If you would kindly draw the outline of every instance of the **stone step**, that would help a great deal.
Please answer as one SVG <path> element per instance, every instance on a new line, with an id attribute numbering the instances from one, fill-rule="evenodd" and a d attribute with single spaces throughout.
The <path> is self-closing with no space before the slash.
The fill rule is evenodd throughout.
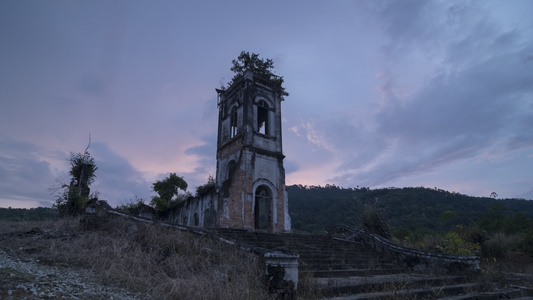
<path id="1" fill-rule="evenodd" d="M 533 288 L 522 287 L 516 286 L 510 286 L 497 291 L 486 293 L 487 292 L 479 293 L 472 295 L 461 295 L 445 297 L 439 299 L 446 300 L 489 300 L 510 299 L 514 299 L 518 300 L 529 299 L 529 300 L 533 299 Z"/>
<path id="2" fill-rule="evenodd" d="M 310 257 L 308 258 L 315 257 L 319 258 L 322 257 L 328 257 L 349 258 L 372 259 L 378 259 L 381 257 L 374 253 L 363 251 L 350 251 L 348 252 L 340 250 L 330 250 L 326 251 L 314 250 L 312 251 L 308 250 L 304 250 L 293 248 L 288 247 L 292 253 L 300 255 L 302 257 Z"/>
<path id="3" fill-rule="evenodd" d="M 317 239 L 301 238 L 290 237 L 284 236 L 273 236 L 251 235 L 231 235 L 221 234 L 221 235 L 229 238 L 233 238 L 245 241 L 263 242 L 264 243 L 268 242 L 277 243 L 282 243 L 290 245 L 293 244 L 300 244 L 314 247 L 318 247 L 322 248 L 333 245 L 337 246 L 342 244 L 351 245 L 358 245 L 353 243 L 343 243 L 340 241 L 336 241 L 329 237 L 325 237 Z"/>
<path id="4" fill-rule="evenodd" d="M 482 285 L 476 282 L 460 276 L 436 276 L 416 274 L 405 274 L 405 269 L 389 259 L 385 258 L 364 244 L 337 239 L 323 235 L 282 234 L 229 229 L 219 229 L 215 231 L 221 236 L 248 245 L 295 254 L 299 256 L 299 280 L 311 280 L 315 282 L 320 296 L 338 300 L 359 299 L 426 299 L 471 300 L 471 299 L 488 300 L 505 298 L 514 299 L 533 299 L 533 289 L 511 289 L 494 293 L 481 293 Z"/>
<path id="5" fill-rule="evenodd" d="M 308 270 L 320 271 L 343 270 L 365 269 L 363 270 L 372 269 L 397 270 L 404 270 L 403 268 L 399 268 L 397 265 L 391 264 L 381 264 L 377 266 L 370 265 L 366 264 L 305 264 L 305 262 L 301 264 L 303 269 L 304 268 Z M 396 273 L 398 272 L 393 272 Z"/>
<path id="6" fill-rule="evenodd" d="M 326 258 L 327 259 L 321 258 L 306 259 L 300 257 L 300 261 L 303 265 L 310 266 L 332 266 L 330 265 L 359 266 L 373 267 L 382 266 L 384 267 L 389 266 L 399 266 L 393 262 L 385 261 L 373 261 L 354 259 L 346 259 Z"/>
<path id="7" fill-rule="evenodd" d="M 294 254 L 299 255 L 300 259 L 305 261 L 309 263 L 326 263 L 330 262 L 343 263 L 353 263 L 372 264 L 376 265 L 382 263 L 393 263 L 393 262 L 384 258 L 356 254 L 349 256 L 330 254 L 325 255 L 320 253 L 313 253 L 303 254 L 296 252 L 290 252 Z"/>
<path id="8" fill-rule="evenodd" d="M 361 267 L 361 268 L 333 270 L 321 270 L 317 269 L 303 270 L 299 271 L 305 276 L 307 273 L 311 273 L 316 278 L 343 278 L 359 276 L 360 277 L 366 277 L 379 275 L 396 274 L 400 274 L 405 271 L 403 268 L 367 268 Z"/>
<path id="9" fill-rule="evenodd" d="M 304 265 L 311 266 L 315 265 L 318 266 L 325 265 L 323 266 L 331 265 L 335 265 L 358 266 L 373 267 L 384 266 L 382 267 L 391 266 L 399 266 L 393 262 L 388 261 L 384 260 L 370 260 L 348 259 L 341 259 L 333 257 L 311 257 L 313 258 L 300 257 L 300 261 Z"/>
<path id="10" fill-rule="evenodd" d="M 286 247 L 291 250 L 295 253 L 301 256 L 321 254 L 326 257 L 327 256 L 345 257 L 349 258 L 353 257 L 356 258 L 358 257 L 362 259 L 376 259 L 382 257 L 379 254 L 368 251 L 362 250 L 346 251 L 342 249 L 317 250 L 310 250 L 300 249 L 292 247 Z"/>
<path id="11" fill-rule="evenodd" d="M 475 292 L 479 290 L 480 284 L 466 282 L 465 278 L 458 276 L 435 276 L 435 277 L 412 274 L 385 274 L 374 276 L 362 276 L 343 278 L 338 277 L 324 278 L 316 278 L 316 283 L 321 289 L 323 295 L 335 299 L 378 299 L 392 295 L 410 295 L 410 298 L 420 297 L 424 299 L 428 297 L 435 298 L 450 295 L 464 294 L 468 292 Z"/>
<path id="12" fill-rule="evenodd" d="M 250 232 L 242 230 L 235 230 L 226 229 L 216 231 L 227 238 L 246 244 L 267 249 L 277 249 L 283 251 L 283 249 L 292 254 L 299 255 L 302 268 L 309 270 L 319 276 L 340 276 L 344 277 L 365 274 L 382 274 L 386 272 L 394 273 L 398 273 L 399 267 L 388 260 L 384 259 L 369 249 L 364 247 L 360 244 L 336 240 L 328 236 L 322 236 L 286 234 L 277 234 L 258 232 Z M 371 268 L 375 270 L 370 272 Z"/>
<path id="13" fill-rule="evenodd" d="M 336 241 L 328 237 L 323 237 L 324 242 L 316 242 L 318 241 L 306 237 L 304 240 L 286 239 L 280 239 L 279 234 L 275 236 L 262 236 L 265 234 L 254 234 L 251 236 L 245 236 L 251 234 L 249 233 L 243 235 L 234 234 L 232 235 L 225 235 L 226 238 L 234 239 L 239 242 L 256 246 L 268 249 L 273 249 L 279 247 L 285 247 L 291 250 L 292 253 L 303 255 L 310 253 L 314 253 L 318 252 L 330 255 L 340 255 L 342 254 L 352 256 L 356 253 L 362 253 L 362 251 L 368 251 L 359 245 L 355 245 L 351 243 L 345 243 L 338 241 Z"/>
<path id="14" fill-rule="evenodd" d="M 310 256 L 300 255 L 300 260 L 304 262 L 309 265 L 319 265 L 338 264 L 342 264 L 373 265 L 387 265 L 385 264 L 393 265 L 397 265 L 389 260 L 383 259 L 370 258 L 350 257 L 346 257 L 324 256 L 314 257 Z"/>
<path id="15" fill-rule="evenodd" d="M 443 299 L 442 297 L 446 295 L 450 295 L 473 292 L 480 289 L 481 285 L 478 283 L 466 283 L 447 286 L 437 286 L 425 288 L 412 289 L 366 293 L 353 294 L 343 296 L 339 296 L 323 299 L 336 300 L 366 300 L 389 299 Z M 478 297 L 473 299 L 479 299 Z"/>
<path id="16" fill-rule="evenodd" d="M 329 247 L 342 247 L 344 246 L 350 248 L 356 247 L 363 248 L 362 245 L 353 243 L 335 240 L 329 237 L 318 239 L 320 240 L 303 239 L 299 239 L 283 237 L 275 237 L 253 236 L 231 235 L 221 235 L 227 238 L 238 239 L 236 240 L 265 243 L 283 244 L 287 246 L 296 245 L 304 245 L 304 247 L 321 249 Z"/>
<path id="17" fill-rule="evenodd" d="M 333 240 L 328 236 L 308 236 L 304 235 L 284 234 L 262 233 L 242 231 L 228 230 L 217 230 L 216 233 L 223 236 L 227 237 L 231 237 L 238 238 L 244 240 L 276 241 L 277 242 L 285 241 L 290 241 L 298 243 L 302 242 L 306 244 L 319 244 Z"/>

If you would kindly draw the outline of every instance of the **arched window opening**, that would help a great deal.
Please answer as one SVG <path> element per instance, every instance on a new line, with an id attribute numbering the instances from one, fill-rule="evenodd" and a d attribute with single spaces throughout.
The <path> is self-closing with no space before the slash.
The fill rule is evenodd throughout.
<path id="1" fill-rule="evenodd" d="M 233 106 L 230 111 L 230 138 L 232 138 L 236 136 L 238 132 L 237 121 L 237 110 L 236 106 Z"/>
<path id="2" fill-rule="evenodd" d="M 204 215 L 204 226 L 209 227 L 209 226 L 213 226 L 215 224 L 214 215 L 214 214 L 211 209 L 207 208 L 206 209 Z"/>
<path id="3" fill-rule="evenodd" d="M 194 226 L 199 226 L 199 218 L 198 213 L 194 213 L 193 218 L 194 216 Z"/>
<path id="4" fill-rule="evenodd" d="M 258 102 L 257 109 L 257 131 L 262 134 L 268 135 L 270 130 L 269 126 L 269 122 L 268 118 L 269 114 L 269 107 L 266 101 L 262 100 Z"/>
<path id="5" fill-rule="evenodd" d="M 256 229 L 268 229 L 268 225 L 270 217 L 270 206 L 272 198 L 270 190 L 266 186 L 261 186 L 256 189 L 255 198 L 255 225 Z"/>
<path id="6" fill-rule="evenodd" d="M 229 179 L 232 175 L 234 172 L 236 168 L 236 162 L 233 160 L 232 160 L 228 163 L 227 168 L 227 179 Z"/>

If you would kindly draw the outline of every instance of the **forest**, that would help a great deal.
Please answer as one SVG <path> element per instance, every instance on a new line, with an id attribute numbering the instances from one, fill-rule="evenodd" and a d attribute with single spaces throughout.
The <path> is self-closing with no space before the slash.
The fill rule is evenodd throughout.
<path id="1" fill-rule="evenodd" d="M 17 221 L 15 222 L 24 221 L 42 221 L 46 220 L 55 219 L 58 214 L 57 209 L 41 207 L 27 209 L 21 208 L 13 208 L 0 208 L 0 220 L 7 221 Z"/>
<path id="2" fill-rule="evenodd" d="M 293 230 L 312 233 L 322 232 L 326 227 L 341 224 L 357 227 L 361 227 L 362 214 L 367 207 L 379 208 L 389 223 L 393 232 L 400 235 L 405 231 L 423 233 L 445 232 L 457 225 L 468 226 L 486 216 L 491 205 L 496 214 L 510 222 L 514 219 L 518 222 L 533 219 L 533 201 L 521 199 L 498 199 L 487 197 L 475 197 L 438 189 L 418 187 L 371 189 L 366 187 L 358 188 L 342 188 L 334 185 L 314 186 L 293 185 L 287 187 L 289 198 L 289 209 L 292 220 Z"/>
<path id="3" fill-rule="evenodd" d="M 521 199 L 496 199 L 496 197 L 474 197 L 438 189 L 419 187 L 371 189 L 366 187 L 358 188 L 342 188 L 334 185 L 318 186 L 291 185 L 287 187 L 289 198 L 289 210 L 291 217 L 293 231 L 303 233 L 324 233 L 329 226 L 344 225 L 367 230 L 385 237 L 398 244 L 423 250 L 462 255 L 478 255 L 492 259 L 500 259 L 517 251 L 533 257 L 533 201 Z"/>

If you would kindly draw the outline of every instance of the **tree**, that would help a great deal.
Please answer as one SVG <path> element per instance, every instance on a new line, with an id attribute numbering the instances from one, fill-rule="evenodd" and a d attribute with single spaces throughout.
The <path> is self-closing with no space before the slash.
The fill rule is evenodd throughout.
<path id="1" fill-rule="evenodd" d="M 241 51 L 241 52 L 237 59 L 232 60 L 232 67 L 229 69 L 235 73 L 235 74 L 230 83 L 229 82 L 229 86 L 238 81 L 243 77 L 245 71 L 249 69 L 250 70 L 264 78 L 272 81 L 275 87 L 278 88 L 282 99 L 290 94 L 288 94 L 283 86 L 284 79 L 280 76 L 278 76 L 273 73 L 274 65 L 273 60 L 269 59 L 264 60 L 259 58 L 259 54 L 246 52 L 247 51 Z"/>
<path id="2" fill-rule="evenodd" d="M 162 212 L 168 209 L 173 201 L 178 200 L 178 192 L 181 188 L 181 190 L 186 191 L 188 185 L 182 177 L 178 177 L 175 173 L 171 173 L 168 177 L 160 181 L 159 180 L 153 183 L 153 190 L 160 196 L 153 196 L 150 205 L 154 206 L 158 212 Z"/>
<path id="3" fill-rule="evenodd" d="M 494 233 L 496 232 L 503 231 L 504 227 L 505 219 L 506 219 L 507 211 L 505 207 L 502 203 L 498 202 L 493 202 L 479 218 L 475 218 L 474 220 L 477 225 L 484 230 L 490 233 Z"/>
<path id="4" fill-rule="evenodd" d="M 88 151 L 90 145 L 90 141 L 83 154 L 71 152 L 68 160 L 70 163 L 71 168 L 69 172 L 71 177 L 70 184 L 63 184 L 58 188 L 52 190 L 55 191 L 62 190 L 54 205 L 58 210 L 60 216 L 73 215 L 77 215 L 81 213 L 90 197 L 90 185 L 93 183 L 96 176 L 95 173 L 98 168 L 94 162 L 94 159 Z"/>

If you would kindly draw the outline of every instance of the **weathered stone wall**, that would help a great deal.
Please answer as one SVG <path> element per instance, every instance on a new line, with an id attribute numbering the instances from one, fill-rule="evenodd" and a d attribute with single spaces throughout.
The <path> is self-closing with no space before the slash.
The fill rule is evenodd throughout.
<path id="1" fill-rule="evenodd" d="M 172 224 L 188 226 L 215 227 L 216 225 L 216 213 L 218 210 L 217 196 L 215 192 L 203 195 L 199 198 L 194 198 L 184 201 L 174 208 L 170 210 L 166 218 L 165 222 Z"/>
<path id="2" fill-rule="evenodd" d="M 269 187 L 273 195 L 271 206 L 270 228 L 274 231 L 290 231 L 290 224 L 288 212 L 288 204 L 282 159 L 281 157 L 270 155 L 259 149 L 244 146 L 241 139 L 236 139 L 219 150 L 217 176 L 217 184 L 220 188 L 220 220 L 219 224 L 221 227 L 253 229 L 255 225 L 255 217 L 254 213 L 255 205 L 255 190 L 261 184 Z M 234 169 L 230 170 L 232 163 Z"/>
<path id="3" fill-rule="evenodd" d="M 223 207 L 220 213 L 220 227 L 231 228 L 253 228 L 253 221 L 249 220 L 252 213 L 252 207 L 250 197 L 247 197 L 251 192 L 246 188 L 250 186 L 252 178 L 249 173 L 237 166 L 230 179 L 224 185 L 221 190 L 220 196 Z"/>

